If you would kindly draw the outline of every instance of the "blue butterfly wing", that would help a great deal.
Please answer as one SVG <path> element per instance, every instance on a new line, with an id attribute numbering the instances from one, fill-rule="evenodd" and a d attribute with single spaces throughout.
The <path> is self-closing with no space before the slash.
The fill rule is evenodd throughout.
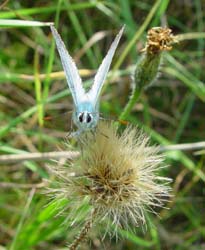
<path id="1" fill-rule="evenodd" d="M 78 106 L 80 102 L 85 96 L 85 92 L 82 86 L 82 81 L 79 74 L 76 66 L 72 58 L 69 54 L 65 46 L 65 45 L 57 31 L 53 25 L 51 25 L 51 30 L 56 43 L 57 49 L 59 53 L 63 67 L 66 77 L 68 85 L 72 95 L 74 102 L 75 106 Z"/>
<path id="2" fill-rule="evenodd" d="M 88 93 L 88 97 L 91 102 L 95 105 L 98 103 L 99 96 L 102 88 L 110 67 L 114 54 L 119 42 L 124 30 L 124 26 L 123 26 L 116 37 L 112 44 L 107 54 L 103 60 L 95 76 L 93 85 Z"/>

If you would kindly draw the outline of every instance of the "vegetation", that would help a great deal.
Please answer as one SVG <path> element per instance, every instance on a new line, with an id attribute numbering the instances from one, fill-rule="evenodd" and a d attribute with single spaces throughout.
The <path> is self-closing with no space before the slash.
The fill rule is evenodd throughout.
<path id="1" fill-rule="evenodd" d="M 11 1 L 7 0 L 0 4 L 0 43 L 1 47 L 0 58 L 0 208 L 0 249 L 19 250 L 67 249 L 68 243 L 72 242 L 80 230 L 88 209 L 87 204 L 82 204 L 78 212 L 77 222 L 73 225 L 66 212 L 59 215 L 59 208 L 66 206 L 68 201 L 62 200 L 57 204 L 49 200 L 45 193 L 46 180 L 53 178 L 46 167 L 50 161 L 45 159 L 23 160 L 18 156 L 23 156 L 27 153 L 52 152 L 64 147 L 65 138 L 73 128 L 71 122 L 72 100 L 48 24 L 54 22 L 77 66 L 87 88 L 92 84 L 92 77 L 105 55 L 114 37 L 123 24 L 127 25 L 115 55 L 110 73 L 102 93 L 100 106 L 101 116 L 106 119 L 116 121 L 124 116 L 123 111 L 127 104 L 131 93 L 131 77 L 145 47 L 147 32 L 150 28 L 158 26 L 168 26 L 180 41 L 174 44 L 172 50 L 163 52 L 159 75 L 157 79 L 137 97 L 137 101 L 129 110 L 120 122 L 123 130 L 129 123 L 142 128 L 155 145 L 160 145 L 165 155 L 167 168 L 161 170 L 161 176 L 172 178 L 172 197 L 166 205 L 169 209 L 165 208 L 156 209 L 160 215 L 146 214 L 147 227 L 130 228 L 133 230 L 119 230 L 120 239 L 106 237 L 102 240 L 105 230 L 104 224 L 97 225 L 90 232 L 88 241 L 80 247 L 84 249 L 114 249 L 133 250 L 156 249 L 199 250 L 205 247 L 205 207 L 204 188 L 205 176 L 204 165 L 205 111 L 204 107 L 205 95 L 205 63 L 204 59 L 205 37 L 204 27 L 205 11 L 204 0 L 182 1 L 158 0 L 154 1 L 123 0 L 113 1 L 73 1 L 65 0 L 43 1 Z M 15 19 L 24 20 L 24 22 L 11 21 Z M 177 145 L 174 149 L 168 145 Z M 14 159 L 8 157 L 15 154 Z"/>

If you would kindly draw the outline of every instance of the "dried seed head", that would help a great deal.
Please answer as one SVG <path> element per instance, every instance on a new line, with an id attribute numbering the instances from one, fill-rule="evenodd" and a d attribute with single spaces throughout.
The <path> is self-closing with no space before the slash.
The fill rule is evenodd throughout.
<path id="1" fill-rule="evenodd" d="M 159 177 L 157 172 L 162 167 L 163 159 L 162 155 L 157 154 L 157 148 L 148 146 L 149 138 L 135 128 L 129 127 L 119 136 L 116 127 L 112 124 L 104 123 L 100 123 L 95 134 L 90 133 L 82 137 L 82 153 L 80 159 L 76 160 L 71 167 L 65 167 L 54 172 L 58 179 L 59 188 L 54 190 L 56 198 L 69 198 L 78 202 L 71 205 L 76 209 L 76 204 L 80 204 L 85 197 L 95 211 L 95 221 L 100 221 L 105 220 L 110 222 L 117 227 L 133 223 L 137 226 L 145 223 L 144 211 L 148 209 L 153 210 L 153 207 L 161 207 L 164 201 L 168 198 L 169 188 L 167 184 L 169 182 L 169 178 Z"/>
<path id="2" fill-rule="evenodd" d="M 157 79 L 162 61 L 162 52 L 164 51 L 168 51 L 172 49 L 171 45 L 175 42 L 177 42 L 175 37 L 172 33 L 172 30 L 167 28 L 159 27 L 155 27 L 151 29 L 150 29 L 147 34 L 147 42 L 145 48 L 140 51 L 144 52 L 137 62 L 136 65 L 134 72 L 133 79 L 133 91 L 132 95 L 135 96 L 137 92 L 141 91 L 146 88 L 152 85 L 155 80 Z"/>
<path id="3" fill-rule="evenodd" d="M 148 31 L 147 38 L 147 42 L 145 48 L 141 51 L 145 51 L 151 54 L 156 54 L 162 51 L 168 51 L 172 49 L 172 43 L 176 42 L 176 40 L 173 34 L 171 29 L 162 27 L 154 27 Z"/>

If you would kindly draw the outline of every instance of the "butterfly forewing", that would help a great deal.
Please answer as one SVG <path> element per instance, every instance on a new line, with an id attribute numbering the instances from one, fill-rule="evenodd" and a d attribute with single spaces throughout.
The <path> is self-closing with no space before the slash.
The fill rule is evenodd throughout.
<path id="1" fill-rule="evenodd" d="M 84 98 L 85 94 L 85 92 L 82 86 L 82 81 L 79 74 L 76 66 L 73 60 L 66 49 L 65 45 L 57 31 L 53 25 L 51 25 L 51 30 L 54 37 L 56 43 L 57 49 L 59 53 L 63 67 L 66 77 L 69 88 L 73 97 L 75 106 L 77 106 L 82 99 Z"/>
<path id="2" fill-rule="evenodd" d="M 89 100 L 93 102 L 94 105 L 98 103 L 99 96 L 102 88 L 110 67 L 115 51 L 118 45 L 120 39 L 122 35 L 124 28 L 124 26 L 123 26 L 116 37 L 111 46 L 107 54 L 103 60 L 100 66 L 94 79 L 94 82 L 92 87 L 88 93 Z"/>

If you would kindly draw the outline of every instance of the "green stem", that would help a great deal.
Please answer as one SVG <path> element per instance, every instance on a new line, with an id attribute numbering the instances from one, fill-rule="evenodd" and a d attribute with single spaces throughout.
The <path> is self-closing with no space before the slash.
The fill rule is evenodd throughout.
<path id="1" fill-rule="evenodd" d="M 154 80 L 156 79 L 161 61 L 161 53 L 152 54 L 145 52 L 137 62 L 133 77 L 133 90 L 129 100 L 121 114 L 119 118 L 121 120 L 126 120 L 133 107 L 138 100 L 141 94 L 147 87 L 151 85 Z"/>
<path id="2" fill-rule="evenodd" d="M 131 96 L 129 100 L 124 109 L 119 118 L 119 120 L 126 120 L 134 105 L 135 105 L 141 94 L 142 90 L 136 89 L 138 90 L 135 90 L 133 94 Z"/>

